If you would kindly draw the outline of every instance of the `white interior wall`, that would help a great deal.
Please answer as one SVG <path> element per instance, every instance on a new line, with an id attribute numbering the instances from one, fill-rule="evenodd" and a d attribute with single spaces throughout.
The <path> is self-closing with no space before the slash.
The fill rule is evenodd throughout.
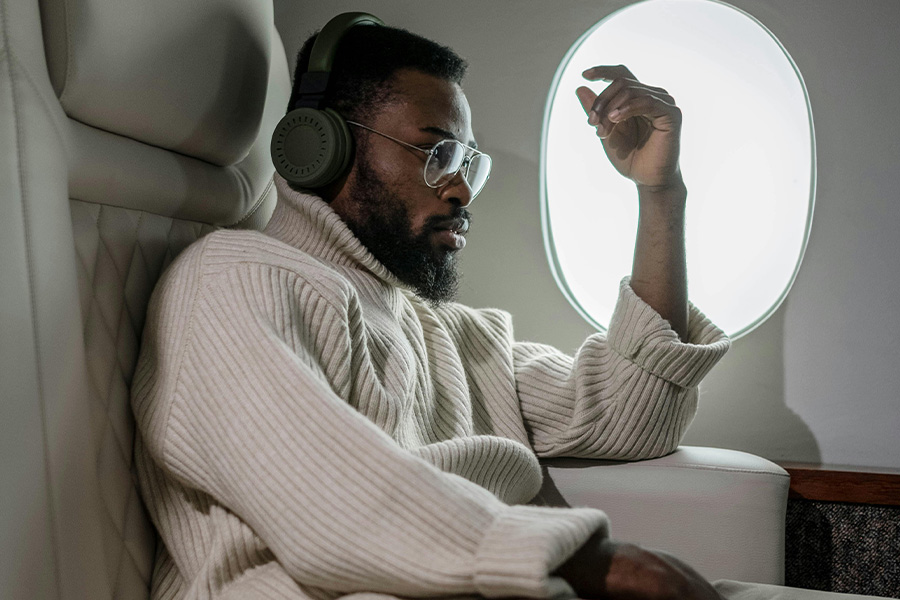
<path id="1" fill-rule="evenodd" d="M 774 459 L 900 468 L 900 235 L 896 230 L 900 221 L 900 110 L 896 110 L 900 86 L 900 4 L 894 0 L 735 0 L 731 2 L 765 23 L 790 52 L 806 80 L 815 120 L 818 157 L 818 189 L 813 226 L 804 263 L 789 298 L 771 319 L 741 340 L 703 383 L 700 410 L 684 442 L 740 449 Z M 340 11 L 370 11 L 390 24 L 406 28 L 453 47 L 471 62 L 465 88 L 473 110 L 473 126 L 480 146 L 494 157 L 494 174 L 473 208 L 475 220 L 464 255 L 464 281 L 460 300 L 474 306 L 498 306 L 513 313 L 518 337 L 574 350 L 591 331 L 557 289 L 544 254 L 539 215 L 539 144 L 545 98 L 554 72 L 569 46 L 596 21 L 630 2 L 621 0 L 546 2 L 538 0 L 458 0 L 449 4 L 414 0 L 275 0 L 276 20 L 290 57 L 306 36 Z M 765 135 L 766 123 L 759 123 L 760 135 Z"/>

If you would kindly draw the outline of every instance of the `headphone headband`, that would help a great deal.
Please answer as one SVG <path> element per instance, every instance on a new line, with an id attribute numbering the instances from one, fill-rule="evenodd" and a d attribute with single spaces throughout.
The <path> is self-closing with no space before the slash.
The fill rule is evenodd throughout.
<path id="1" fill-rule="evenodd" d="M 340 42 L 346 32 L 351 28 L 358 25 L 371 25 L 384 26 L 383 22 L 373 15 L 362 12 L 346 12 L 338 15 L 331 19 L 322 29 L 317 36 L 310 53 L 309 63 L 306 70 L 301 76 L 297 91 L 290 104 L 291 108 L 307 107 L 320 109 L 324 108 L 324 97 L 329 84 L 333 62 Z"/>
<path id="2" fill-rule="evenodd" d="M 373 25 L 384 26 L 383 22 L 373 15 L 362 12 L 348 12 L 337 15 L 326 24 L 319 33 L 311 51 L 308 72 L 330 72 L 340 40 L 351 27 L 358 25 Z"/>

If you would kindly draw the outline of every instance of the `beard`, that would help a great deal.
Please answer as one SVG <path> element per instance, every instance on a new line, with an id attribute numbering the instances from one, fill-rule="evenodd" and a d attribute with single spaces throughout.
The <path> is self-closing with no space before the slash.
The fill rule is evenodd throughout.
<path id="1" fill-rule="evenodd" d="M 450 217 L 471 219 L 470 212 L 456 205 L 449 215 L 435 215 L 426 221 L 420 233 L 414 233 L 405 203 L 390 191 L 390 187 L 382 180 L 371 166 L 364 152 L 357 152 L 357 176 L 351 185 L 350 192 L 356 209 L 352 218 L 344 219 L 349 228 L 374 257 L 402 282 L 412 287 L 416 294 L 434 307 L 455 299 L 460 279 L 456 251 L 435 247 L 430 240 L 436 225 Z"/>

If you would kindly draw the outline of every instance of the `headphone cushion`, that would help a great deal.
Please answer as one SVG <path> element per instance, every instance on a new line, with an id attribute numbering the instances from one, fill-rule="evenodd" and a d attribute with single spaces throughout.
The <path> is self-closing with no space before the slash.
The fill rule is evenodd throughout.
<path id="1" fill-rule="evenodd" d="M 345 172 L 350 162 L 352 149 L 352 139 L 347 124 L 339 114 L 331 109 L 298 108 L 289 112 L 283 117 L 274 130 L 271 145 L 271 152 L 276 169 L 281 176 L 291 183 L 306 188 L 320 188 L 334 181 Z"/>

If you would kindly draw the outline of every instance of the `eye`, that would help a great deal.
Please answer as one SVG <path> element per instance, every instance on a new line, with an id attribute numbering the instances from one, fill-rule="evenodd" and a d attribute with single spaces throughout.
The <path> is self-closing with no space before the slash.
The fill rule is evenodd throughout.
<path id="1" fill-rule="evenodd" d="M 444 169 L 448 168 L 453 160 L 455 152 L 455 144 L 446 140 L 444 140 L 435 145 L 432 150 L 432 155 L 439 168 Z"/>

